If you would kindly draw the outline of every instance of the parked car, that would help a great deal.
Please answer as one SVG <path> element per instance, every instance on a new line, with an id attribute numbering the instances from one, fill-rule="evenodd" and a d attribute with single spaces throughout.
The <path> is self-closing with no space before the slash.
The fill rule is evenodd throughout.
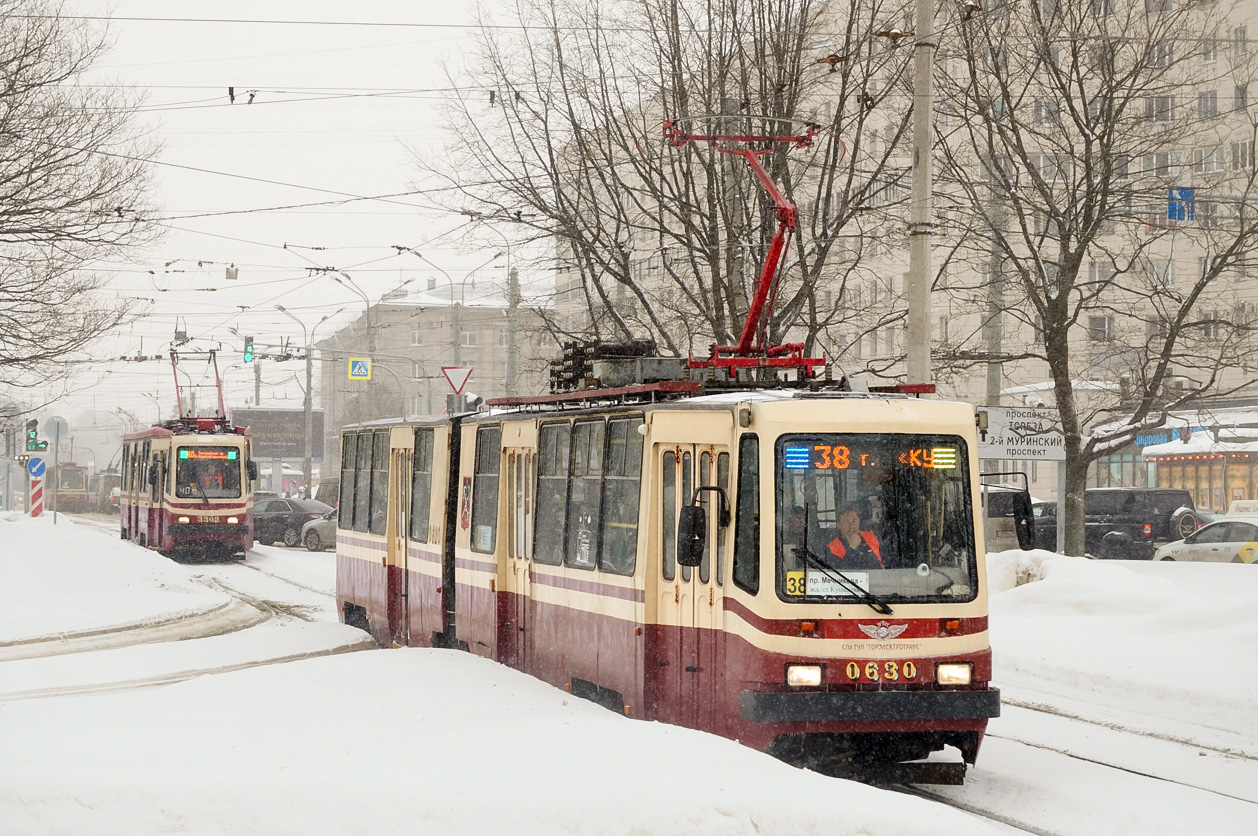
<path id="1" fill-rule="evenodd" d="M 318 519 L 333 509 L 324 503 L 314 500 L 291 498 L 266 498 L 256 503 L 253 514 L 254 528 L 254 540 L 261 544 L 269 544 L 279 541 L 290 547 L 297 546 L 301 541 L 301 531 L 306 522 Z"/>
<path id="2" fill-rule="evenodd" d="M 315 499 L 334 507 L 339 505 L 339 478 L 322 480 L 316 488 Z"/>
<path id="3" fill-rule="evenodd" d="M 1085 490 L 1085 550 L 1096 558 L 1151 559 L 1159 546 L 1187 537 L 1198 529 L 1199 521 L 1191 492 L 1186 490 L 1163 488 L 1099 488 Z"/>
<path id="4" fill-rule="evenodd" d="M 337 510 L 333 509 L 317 519 L 306 522 L 302 528 L 299 541 L 310 551 L 321 551 L 335 544 L 337 523 Z"/>
<path id="5" fill-rule="evenodd" d="M 1255 563 L 1255 552 L 1258 548 L 1258 517 L 1239 517 L 1231 517 L 1206 525 L 1184 538 L 1167 544 L 1157 549 L 1154 559 L 1170 561 Z"/>

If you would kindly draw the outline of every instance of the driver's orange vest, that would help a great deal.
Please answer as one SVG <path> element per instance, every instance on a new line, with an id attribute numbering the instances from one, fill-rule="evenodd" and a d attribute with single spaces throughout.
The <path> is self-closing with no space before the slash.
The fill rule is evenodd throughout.
<path id="1" fill-rule="evenodd" d="M 882 563 L 879 543 L 873 532 L 867 531 L 861 531 L 860 535 L 871 550 L 881 565 Z M 843 559 L 846 555 L 846 548 L 841 537 L 835 537 L 828 545 L 829 550 L 839 559 Z"/>

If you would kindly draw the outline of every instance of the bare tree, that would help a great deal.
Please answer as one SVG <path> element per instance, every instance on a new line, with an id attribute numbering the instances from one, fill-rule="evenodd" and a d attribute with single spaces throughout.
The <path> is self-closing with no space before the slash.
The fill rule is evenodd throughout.
<path id="1" fill-rule="evenodd" d="M 872 275 L 862 260 L 872 240 L 885 237 L 890 204 L 908 199 L 893 157 L 910 118 L 902 80 L 912 56 L 878 33 L 903 17 L 903 3 L 804 0 L 518 0 L 511 28 L 486 24 L 469 83 L 460 83 L 448 116 L 455 141 L 436 162 L 417 161 L 424 176 L 446 184 L 444 207 L 508 220 L 559 243 L 558 295 L 588 312 L 568 333 L 617 339 L 650 337 L 671 353 L 703 353 L 710 342 L 729 343 L 741 328 L 775 224 L 775 206 L 744 162 L 702 142 L 675 149 L 665 144 L 661 123 L 673 119 L 686 131 L 709 134 L 800 135 L 808 122 L 820 126 L 818 140 L 808 148 L 777 147 L 762 159 L 768 172 L 799 211 L 800 223 L 780 271 L 769 338 L 777 342 L 789 331 L 833 356 L 841 346 L 825 339 L 859 313 L 846 291 L 859 277 Z"/>
<path id="2" fill-rule="evenodd" d="M 21 387 L 64 378 L 85 347 L 129 318 L 129 302 L 100 293 L 106 280 L 84 268 L 89 263 L 151 240 L 156 229 L 143 219 L 149 215 L 149 162 L 155 150 L 135 125 L 136 96 L 125 90 L 87 85 L 83 77 L 107 48 L 103 35 L 86 23 L 68 18 L 57 0 L 0 0 L 0 384 Z"/>
<path id="3" fill-rule="evenodd" d="M 1168 410 L 1202 394 L 1223 395 L 1254 380 L 1252 307 L 1237 305 L 1237 281 L 1258 243 L 1258 214 L 1253 203 L 1255 129 L 1247 97 L 1254 68 L 1250 51 L 1227 3 L 1156 0 L 1039 1 L 1006 5 L 958 24 L 940 81 L 942 169 L 940 191 L 952 193 L 949 224 L 960 241 L 956 257 L 976 280 L 949 289 L 984 315 L 966 347 L 973 362 L 992 364 L 988 395 L 999 395 L 1000 364 L 1051 382 L 1066 441 L 1066 495 L 1059 498 L 1066 524 L 1066 553 L 1083 553 L 1082 497 L 1090 463 L 1132 442 L 1138 431 L 1164 423 Z"/>

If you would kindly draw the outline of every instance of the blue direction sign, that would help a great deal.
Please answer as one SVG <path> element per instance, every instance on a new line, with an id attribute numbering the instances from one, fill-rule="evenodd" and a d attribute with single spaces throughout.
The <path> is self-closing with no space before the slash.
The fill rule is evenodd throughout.
<path id="1" fill-rule="evenodd" d="M 348 379 L 353 380 L 371 380 L 371 362 L 370 358 L 360 358 L 350 357 L 348 361 Z"/>
<path id="2" fill-rule="evenodd" d="M 29 474 L 34 477 L 39 477 L 43 476 L 46 470 L 46 465 L 44 459 L 37 457 L 32 457 L 27 464 L 27 469 Z"/>

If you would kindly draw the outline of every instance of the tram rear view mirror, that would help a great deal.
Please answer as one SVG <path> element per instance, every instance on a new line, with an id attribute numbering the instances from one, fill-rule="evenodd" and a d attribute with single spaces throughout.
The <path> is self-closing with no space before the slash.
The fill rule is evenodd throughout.
<path id="1" fill-rule="evenodd" d="M 706 511 L 700 504 L 682 506 L 678 528 L 677 563 L 684 567 L 695 567 L 701 565 L 706 537 Z"/>
<path id="2" fill-rule="evenodd" d="M 251 459 L 247 461 L 247 473 L 249 480 L 256 480 L 258 477 L 258 468 L 255 460 Z"/>

